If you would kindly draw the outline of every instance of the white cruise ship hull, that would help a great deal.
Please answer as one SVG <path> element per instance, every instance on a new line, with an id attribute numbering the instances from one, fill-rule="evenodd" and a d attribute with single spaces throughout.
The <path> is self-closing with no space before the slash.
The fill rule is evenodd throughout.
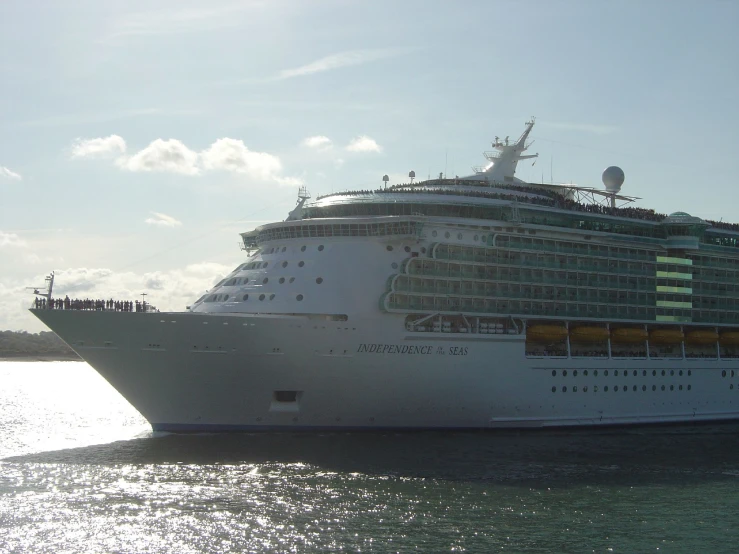
<path id="1" fill-rule="evenodd" d="M 417 333 L 405 330 L 403 316 L 383 314 L 373 318 L 338 321 L 307 316 L 194 313 L 134 313 L 63 310 L 32 310 L 36 316 L 55 332 L 112 385 L 149 421 L 155 431 L 208 431 L 298 429 L 470 429 L 643 424 L 727 420 L 739 417 L 739 360 L 711 359 L 671 359 L 535 358 L 526 356 L 523 335 L 478 335 Z"/>

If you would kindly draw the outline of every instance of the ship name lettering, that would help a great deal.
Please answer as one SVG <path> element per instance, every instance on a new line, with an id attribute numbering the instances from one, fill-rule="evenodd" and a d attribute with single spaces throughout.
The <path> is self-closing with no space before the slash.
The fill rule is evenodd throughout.
<path id="1" fill-rule="evenodd" d="M 468 348 L 466 347 L 450 347 L 449 350 L 449 355 L 462 355 L 464 356 L 468 354 Z"/>
<path id="2" fill-rule="evenodd" d="M 373 344 L 361 343 L 358 348 L 357 353 L 391 354 L 427 355 L 432 353 L 432 346 L 399 345 L 377 344 Z"/>

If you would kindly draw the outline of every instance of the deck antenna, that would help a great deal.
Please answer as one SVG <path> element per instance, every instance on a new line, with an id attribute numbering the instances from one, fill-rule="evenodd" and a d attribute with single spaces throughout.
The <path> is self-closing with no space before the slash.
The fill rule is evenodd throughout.
<path id="1" fill-rule="evenodd" d="M 448 149 L 445 149 L 445 164 L 444 179 L 446 179 L 447 175 L 448 156 Z"/>
<path id="2" fill-rule="evenodd" d="M 550 156 L 550 184 L 554 185 L 553 184 L 553 156 Z"/>

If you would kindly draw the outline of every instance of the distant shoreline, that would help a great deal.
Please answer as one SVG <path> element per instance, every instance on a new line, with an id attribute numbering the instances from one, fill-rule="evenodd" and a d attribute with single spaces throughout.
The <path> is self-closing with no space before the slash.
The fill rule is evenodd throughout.
<path id="1" fill-rule="evenodd" d="M 41 362 L 64 361 L 71 361 L 80 362 L 85 361 L 77 356 L 67 356 L 55 354 L 46 355 L 42 354 L 14 353 L 4 352 L 0 352 L 0 362 L 14 361 L 15 362 Z"/>

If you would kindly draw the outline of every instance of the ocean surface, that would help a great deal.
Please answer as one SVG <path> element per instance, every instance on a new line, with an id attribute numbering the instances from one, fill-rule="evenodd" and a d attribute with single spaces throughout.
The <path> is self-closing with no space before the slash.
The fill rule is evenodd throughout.
<path id="1" fill-rule="evenodd" d="M 46 553 L 355 552 L 734 552 L 739 551 L 739 424 L 555 432 L 244 434 L 154 434 L 143 418 L 86 364 L 77 362 L 0 362 L 0 552 Z"/>

